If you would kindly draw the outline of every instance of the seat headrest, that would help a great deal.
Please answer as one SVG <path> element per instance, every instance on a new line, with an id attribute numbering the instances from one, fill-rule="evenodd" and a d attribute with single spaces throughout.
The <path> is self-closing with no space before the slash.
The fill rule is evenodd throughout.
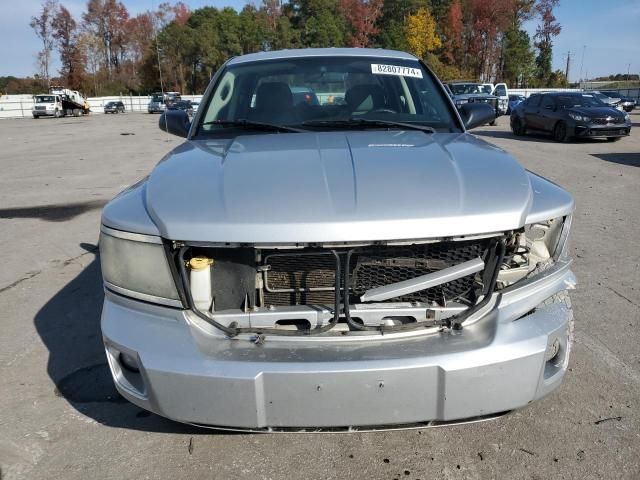
<path id="1" fill-rule="evenodd" d="M 371 84 L 361 84 L 353 87 L 348 90 L 345 95 L 345 101 L 352 111 L 366 111 L 385 107 L 386 104 L 384 90 L 379 85 Z"/>
<path id="2" fill-rule="evenodd" d="M 285 108 L 291 108 L 293 105 L 293 95 L 288 85 L 283 82 L 265 82 L 260 85 L 256 91 L 255 106 L 256 110 L 265 110 L 272 109 L 281 110 Z"/>

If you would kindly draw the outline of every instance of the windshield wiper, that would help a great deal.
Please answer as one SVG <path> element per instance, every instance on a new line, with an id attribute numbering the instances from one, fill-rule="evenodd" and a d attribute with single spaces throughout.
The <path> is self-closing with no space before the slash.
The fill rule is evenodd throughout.
<path id="1" fill-rule="evenodd" d="M 260 129 L 269 131 L 301 133 L 307 130 L 287 126 L 254 121 L 252 121 L 245 119 L 238 119 L 236 120 L 215 120 L 202 123 L 201 126 L 215 125 L 219 125 L 223 127 L 236 127 Z"/>
<path id="2" fill-rule="evenodd" d="M 334 120 L 310 120 L 302 123 L 303 126 L 333 127 L 337 127 L 341 126 L 346 127 L 366 127 L 370 126 L 375 127 L 397 127 L 409 130 L 418 130 L 427 133 L 437 133 L 434 128 L 429 126 L 410 123 L 382 120 L 359 118 L 350 118 L 352 119 Z"/>

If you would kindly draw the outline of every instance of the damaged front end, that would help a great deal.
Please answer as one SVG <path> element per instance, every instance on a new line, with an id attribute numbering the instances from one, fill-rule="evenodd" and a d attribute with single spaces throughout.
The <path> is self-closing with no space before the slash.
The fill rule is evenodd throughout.
<path id="1" fill-rule="evenodd" d="M 529 225 L 524 228 L 502 234 L 424 242 L 391 242 L 350 245 L 257 246 L 172 242 L 166 247 L 174 267 L 182 300 L 199 318 L 232 337 L 242 334 L 296 336 L 361 334 L 365 332 L 389 333 L 402 331 L 449 328 L 461 329 L 469 318 L 488 304 L 496 293 L 494 307 L 499 303 L 501 291 L 550 267 L 564 252 L 570 224 L 570 216 Z M 206 262 L 206 272 L 194 274 L 193 263 Z"/>
<path id="2" fill-rule="evenodd" d="M 257 431 L 349 431 L 436 425 L 483 418 L 525 406 L 559 387 L 568 365 L 573 317 L 567 292 L 575 283 L 567 252 L 570 215 L 496 234 L 425 241 L 334 244 L 260 245 L 167 241 L 156 236 L 133 234 L 103 226 L 100 241 L 105 291 L 102 326 L 107 356 L 117 390 L 134 404 L 174 420 L 205 426 Z"/>

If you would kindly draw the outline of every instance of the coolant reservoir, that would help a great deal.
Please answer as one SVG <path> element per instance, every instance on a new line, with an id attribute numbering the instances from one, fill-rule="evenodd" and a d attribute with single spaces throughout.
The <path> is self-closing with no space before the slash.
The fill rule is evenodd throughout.
<path id="1" fill-rule="evenodd" d="M 202 256 L 197 256 L 189 259 L 190 277 L 190 282 L 191 294 L 195 305 L 199 310 L 204 311 L 213 310 L 212 303 L 211 267 L 214 263 L 213 259 Z"/>

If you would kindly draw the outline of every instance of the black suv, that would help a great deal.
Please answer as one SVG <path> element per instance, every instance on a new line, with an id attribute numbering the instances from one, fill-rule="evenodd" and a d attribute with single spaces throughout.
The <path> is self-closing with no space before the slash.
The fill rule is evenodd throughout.
<path id="1" fill-rule="evenodd" d="M 528 130 L 551 133 L 556 141 L 565 142 L 574 137 L 604 137 L 611 141 L 617 140 L 621 137 L 629 135 L 632 126 L 629 115 L 605 104 L 599 100 L 591 93 L 567 92 L 555 92 L 551 93 L 534 94 L 515 107 L 511 114 L 510 121 L 512 130 L 515 135 L 525 135 Z"/>
<path id="2" fill-rule="evenodd" d="M 104 107 L 104 113 L 124 113 L 125 111 L 125 107 L 122 101 L 112 101 L 107 103 Z"/>

